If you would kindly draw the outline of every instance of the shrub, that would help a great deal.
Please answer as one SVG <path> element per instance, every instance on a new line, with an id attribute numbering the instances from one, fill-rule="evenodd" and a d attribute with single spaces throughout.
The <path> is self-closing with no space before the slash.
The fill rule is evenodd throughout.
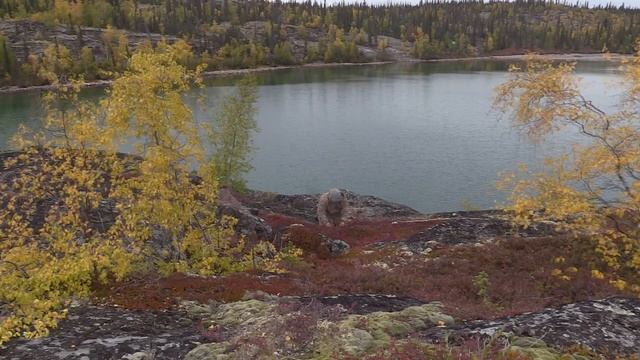
<path id="1" fill-rule="evenodd" d="M 640 125 L 637 105 L 640 101 L 640 43 L 638 53 L 625 67 L 626 93 L 616 112 L 606 112 L 581 93 L 574 75 L 574 64 L 554 65 L 532 56 L 524 68 L 511 66 L 511 79 L 497 88 L 495 107 L 511 114 L 515 123 L 532 138 L 539 139 L 566 127 L 573 128 L 583 140 L 574 144 L 569 152 L 546 161 L 546 169 L 539 173 L 531 173 L 523 165 L 521 174 L 505 175 L 501 187 L 511 192 L 509 208 L 513 214 L 515 223 L 526 227 L 536 221 L 553 220 L 560 229 L 572 233 L 577 240 L 590 239 L 607 264 L 606 268 L 591 268 L 596 275 L 607 271 L 617 276 L 612 283 L 621 289 L 628 288 L 640 295 L 640 229 L 637 225 L 640 221 Z"/>
<path id="2" fill-rule="evenodd" d="M 284 41 L 279 43 L 275 45 L 274 50 L 274 63 L 281 65 L 292 65 L 297 62 L 293 53 L 291 45 L 288 41 Z"/>
<path id="3" fill-rule="evenodd" d="M 252 68 L 257 66 L 266 64 L 266 55 L 268 49 L 253 42 L 245 44 L 241 43 L 234 39 L 229 43 L 225 45 L 218 50 L 217 55 L 220 59 L 224 67 L 231 68 Z"/>
<path id="4" fill-rule="evenodd" d="M 191 170 L 205 160 L 199 136 L 200 130 L 183 98 L 184 92 L 199 81 L 199 69 L 192 73 L 179 64 L 173 46 L 161 50 L 137 52 L 129 61 L 129 69 L 113 83 L 108 95 L 98 106 L 78 100 L 79 83 L 56 84 L 56 90 L 46 97 L 47 114 L 42 133 L 23 128 L 17 137 L 23 152 L 3 163 L 3 170 L 8 174 L 0 185 L 0 253 L 0 303 L 8 304 L 10 315 L 0 321 L 0 344 L 15 336 L 43 336 L 65 313 L 64 307 L 75 298 L 86 298 L 94 285 L 124 279 L 135 271 L 190 272 L 205 275 L 228 273 L 253 267 L 277 272 L 281 261 L 299 254 L 292 247 L 280 254 L 271 244 L 259 243 L 253 251 L 248 251 L 243 238 L 235 238 L 235 218 L 216 218 L 215 208 L 218 186 L 216 175 L 209 166 L 199 168 L 195 177 Z M 114 149 L 126 141 L 135 150 L 133 155 L 117 154 Z"/>

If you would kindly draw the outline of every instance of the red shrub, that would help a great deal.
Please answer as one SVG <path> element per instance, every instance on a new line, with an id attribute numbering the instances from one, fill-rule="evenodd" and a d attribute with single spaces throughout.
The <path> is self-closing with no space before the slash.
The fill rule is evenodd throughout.
<path id="1" fill-rule="evenodd" d="M 101 289 L 98 294 L 108 301 L 130 308 L 164 309 L 173 306 L 177 298 L 206 302 L 211 299 L 223 301 L 234 301 L 242 298 L 247 291 L 260 290 L 271 294 L 290 295 L 327 295 L 365 293 L 378 293 L 417 298 L 424 301 L 443 301 L 449 314 L 465 319 L 488 318 L 538 310 L 548 306 L 620 294 L 607 281 L 593 278 L 586 264 L 595 264 L 599 257 L 594 253 L 590 243 L 557 238 L 530 239 L 516 238 L 481 246 L 461 246 L 436 249 L 428 257 L 418 254 L 406 260 L 396 254 L 392 246 L 369 253 L 357 248 L 346 257 L 326 259 L 316 256 L 306 256 L 303 264 L 292 265 L 288 274 L 265 278 L 249 273 L 213 278 L 194 277 L 176 274 L 166 278 L 147 277 Z M 304 226 L 299 232 L 298 245 L 312 249 L 319 235 L 312 231 L 317 228 Z M 473 278 L 483 271 L 488 275 L 487 300 L 477 294 L 479 290 L 473 283 Z M 570 271 L 571 280 L 566 280 L 550 274 L 557 267 L 564 269 L 577 268 Z M 562 256 L 565 262 L 558 264 L 555 259 Z M 339 228 L 332 231 L 347 231 Z"/>
<path id="2" fill-rule="evenodd" d="M 264 214 L 260 214 L 261 218 L 263 218 L 267 224 L 271 226 L 274 231 L 280 231 L 289 226 L 295 224 L 302 224 L 306 226 L 313 226 L 313 224 L 299 218 L 292 217 L 284 215 L 273 213 L 268 213 Z"/>

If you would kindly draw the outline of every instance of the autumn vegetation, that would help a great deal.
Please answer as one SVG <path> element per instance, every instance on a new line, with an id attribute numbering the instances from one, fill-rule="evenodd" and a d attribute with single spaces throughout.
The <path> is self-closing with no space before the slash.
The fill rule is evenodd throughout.
<path id="1" fill-rule="evenodd" d="M 558 230 L 569 232 L 579 241 L 590 241 L 607 265 L 603 268 L 590 264 L 585 264 L 596 278 L 604 278 L 607 272 L 615 275 L 611 282 L 614 286 L 640 294 L 640 172 L 640 113 L 638 109 L 640 98 L 640 52 L 622 65 L 625 76 L 623 97 L 617 108 L 612 110 L 599 108 L 596 100 L 587 98 L 579 91 L 579 80 L 574 74 L 574 63 L 555 65 L 532 56 L 524 67 L 511 66 L 511 79 L 497 88 L 496 107 L 512 115 L 516 125 L 530 137 L 540 139 L 568 127 L 580 135 L 581 141 L 573 145 L 570 152 L 559 157 L 547 159 L 545 171 L 534 173 L 523 166 L 520 173 L 509 174 L 502 179 L 500 186 L 512 192 L 508 210 L 513 211 L 515 224 L 526 227 L 535 222 L 548 221 L 556 222 Z M 561 265 L 555 272 L 560 276 L 571 277 Z M 558 263 L 562 265 L 563 259 L 558 257 Z"/>
<path id="2" fill-rule="evenodd" d="M 2 184 L 0 222 L 0 303 L 9 304 L 10 316 L 4 318 L 1 326 L 2 343 L 12 338 L 46 335 L 65 315 L 70 302 L 90 298 L 134 309 L 168 310 L 176 306 L 178 299 L 205 302 L 210 300 L 237 301 L 255 289 L 282 295 L 385 293 L 444 303 L 447 313 L 463 319 L 493 318 L 591 298 L 638 294 L 638 196 L 638 132 L 637 121 L 638 57 L 624 63 L 628 93 L 618 112 L 606 113 L 579 93 L 572 64 L 552 64 L 533 57 L 526 64 L 512 67 L 511 78 L 497 89 L 496 106 L 507 113 L 527 133 L 537 138 L 572 125 L 587 139 L 562 159 L 550 159 L 546 173 L 506 175 L 501 184 L 513 194 L 508 208 L 516 226 L 525 227 L 541 222 L 553 223 L 560 234 L 529 239 L 504 237 L 482 247 L 435 245 L 426 258 L 401 256 L 392 244 L 438 224 L 438 220 L 419 222 L 357 221 L 346 227 L 325 229 L 309 222 L 290 230 L 287 244 L 248 241 L 234 232 L 235 219 L 215 216 L 216 197 L 220 184 L 243 191 L 243 174 L 250 169 L 251 133 L 257 129 L 254 119 L 257 94 L 254 80 L 244 79 L 216 110 L 210 129 L 198 126 L 183 99 L 184 92 L 201 84 L 202 65 L 188 71 L 189 53 L 179 46 L 163 44 L 134 51 L 123 72 L 98 104 L 83 100 L 79 95 L 81 80 L 67 74 L 67 83 L 58 82 L 63 64 L 49 61 L 43 71 L 55 86 L 45 97 L 46 117 L 41 129 L 22 128 L 14 139 L 22 152 L 3 163 L 12 179 Z M 491 345 L 487 347 L 446 349 L 435 357 L 443 359 L 482 355 L 491 358 L 507 355 Z M 370 358 L 388 358 L 435 353 L 419 344 L 403 343 Z M 344 239 L 354 248 L 348 256 L 331 258 L 321 245 L 321 236 Z M 267 212 L 261 215 L 278 232 L 301 220 Z M 214 144 L 213 153 L 204 149 L 202 136 Z M 377 251 L 369 250 L 372 245 L 385 245 Z M 125 144 L 129 154 L 117 152 Z M 264 273 L 279 275 L 263 278 Z"/>
<path id="3" fill-rule="evenodd" d="M 243 176 L 252 169 L 249 159 L 249 155 L 254 149 L 252 143 L 253 132 L 257 130 L 257 124 L 255 119 L 257 94 L 257 87 L 253 78 L 246 78 L 239 81 L 237 87 L 237 94 L 229 95 L 223 102 L 219 112 L 215 118 L 215 124 L 209 131 L 209 138 L 214 146 L 214 152 L 211 164 L 214 168 L 212 169 L 217 176 L 221 185 L 239 190 L 246 189 L 246 184 Z"/>
<path id="4" fill-rule="evenodd" d="M 39 21 L 50 26 L 67 25 L 78 39 L 77 49 L 70 51 L 56 41 L 43 54 L 30 49 L 23 35 L 15 35 L 13 47 L 8 42 L 8 34 L 0 34 L 0 85 L 28 86 L 49 83 L 48 79 L 39 76 L 40 68 L 53 54 L 64 59 L 68 67 L 87 81 L 113 78 L 126 67 L 126 59 L 133 51 L 124 30 L 178 37 L 179 47 L 191 47 L 196 51 L 190 64 L 206 64 L 206 70 L 212 70 L 318 62 L 337 63 L 366 61 L 358 46 L 366 46 L 378 50 L 377 60 L 385 60 L 386 37 L 397 38 L 406 52 L 419 59 L 430 59 L 516 53 L 534 50 L 545 52 L 598 52 L 605 50 L 621 53 L 632 53 L 635 39 L 640 35 L 637 25 L 640 21 L 640 13 L 635 9 L 613 6 L 590 8 L 561 2 L 535 1 L 494 2 L 468 1 L 451 4 L 439 1 L 426 1 L 415 5 L 399 4 L 369 5 L 364 3 L 328 5 L 316 2 L 274 2 L 261 0 L 238 3 L 230 0 L 160 1 L 57 0 L 53 1 L 10 0 L 0 3 L 0 19 Z M 100 52 L 84 43 L 83 27 L 103 28 Z M 25 55 L 18 58 L 15 50 L 18 46 Z"/>
<path id="5" fill-rule="evenodd" d="M 244 127 L 253 117 L 253 103 L 256 99 L 255 84 L 242 83 L 238 94 L 223 104 L 218 125 L 209 130 L 220 148 L 214 157 L 207 155 L 201 140 L 201 130 L 183 98 L 184 92 L 200 83 L 201 67 L 192 72 L 179 63 L 185 54 L 179 47 L 165 46 L 155 49 L 141 49 L 132 55 L 122 76 L 115 80 L 104 99 L 97 104 L 78 98 L 80 79 L 60 84 L 56 70 L 67 69 L 60 61 L 46 64 L 55 89 L 45 97 L 46 117 L 41 129 L 21 128 L 14 141 L 23 152 L 6 160 L 3 167 L 14 176 L 0 187 L 0 288 L 0 302 L 7 304 L 11 313 L 0 322 L 0 343 L 16 336 L 43 336 L 65 313 L 65 308 L 71 300 L 89 297 L 94 286 L 124 279 L 133 273 L 153 271 L 164 274 L 177 272 L 210 275 L 241 271 L 250 268 L 277 272 L 282 258 L 299 255 L 293 247 L 279 251 L 268 242 L 248 243 L 233 230 L 236 219 L 216 216 L 215 208 L 219 180 L 232 186 L 247 167 L 246 161 L 237 157 L 247 157 L 250 127 Z M 117 151 L 125 142 L 130 150 L 127 155 Z"/>
<path id="6" fill-rule="evenodd" d="M 0 69 L 4 84 L 51 84 L 51 91 L 44 96 L 45 118 L 39 128 L 21 127 L 13 142 L 19 151 L 2 162 L 4 176 L 0 188 L 0 303 L 10 313 L 0 318 L 0 345 L 16 337 L 45 336 L 65 315 L 70 303 L 91 299 L 135 309 L 168 310 L 182 300 L 233 302 L 256 290 L 282 295 L 389 294 L 445 303 L 446 312 L 462 319 L 493 318 L 580 300 L 616 295 L 640 296 L 640 43 L 634 57 L 624 63 L 624 97 L 616 109 L 605 109 L 581 94 L 573 63 L 551 63 L 533 55 L 523 64 L 512 66 L 509 79 L 497 89 L 495 106 L 535 141 L 570 127 L 583 139 L 567 154 L 547 160 L 545 171 L 533 173 L 523 166 L 520 172 L 504 175 L 499 186 L 512 194 L 504 210 L 518 228 L 550 223 L 558 232 L 533 238 L 503 236 L 481 246 L 433 245 L 423 257 L 403 256 L 396 243 L 438 224 L 438 219 L 419 221 L 358 220 L 340 228 L 326 228 L 281 214 L 259 213 L 276 233 L 288 233 L 285 242 L 251 241 L 236 232 L 237 219 L 216 215 L 219 188 L 231 188 L 241 199 L 250 165 L 258 93 L 255 79 L 244 78 L 215 110 L 209 128 L 197 123 L 184 97 L 188 90 L 200 87 L 205 70 L 298 64 L 285 27 L 293 25 L 304 38 L 309 30 L 322 29 L 324 36 L 317 47 L 305 46 L 304 61 L 342 62 L 363 61 L 358 45 L 375 45 L 380 59 L 385 59 L 388 44 L 382 35 L 398 37 L 415 57 L 424 59 L 489 53 L 513 47 L 574 51 L 607 49 L 632 52 L 640 12 L 627 9 L 591 9 L 532 1 L 444 4 L 366 6 L 345 4 L 328 7 L 314 3 L 236 2 L 164 1 L 157 3 L 90 1 L 8 1 L 0 4 L 0 17 L 34 19 L 52 24 L 107 27 L 102 36 L 107 56 L 98 63 L 87 46 L 76 55 L 59 43 L 50 44 L 42 54 L 19 62 L 0 35 Z M 429 354 L 435 358 L 483 358 L 458 349 L 441 354 L 406 341 L 365 358 L 409 358 Z M 115 28 L 182 35 L 185 39 L 130 48 L 124 32 Z M 239 25 L 258 20 L 267 22 L 267 35 L 263 42 L 241 42 L 232 35 Z M 97 102 L 83 100 L 79 93 L 85 80 L 113 79 L 105 97 Z M 348 241 L 353 251 L 337 259 L 331 256 L 322 242 L 325 236 Z M 215 51 L 194 53 L 191 43 L 207 37 L 225 39 Z M 518 359 L 490 346 L 472 350 L 488 358 Z M 553 17 L 563 11 L 574 21 L 533 22 L 527 16 Z"/>

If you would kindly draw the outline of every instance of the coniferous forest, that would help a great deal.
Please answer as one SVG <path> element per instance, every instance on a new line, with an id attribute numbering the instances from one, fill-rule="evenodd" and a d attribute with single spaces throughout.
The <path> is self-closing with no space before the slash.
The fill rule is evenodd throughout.
<path id="1" fill-rule="evenodd" d="M 369 5 L 365 3 L 328 5 L 321 2 L 290 2 L 210 0 L 125 0 L 7 0 L 0 4 L 0 68 L 3 85 L 39 85 L 49 82 L 38 75 L 45 62 L 61 63 L 57 72 L 81 75 L 88 81 L 111 78 L 124 67 L 125 60 L 137 46 L 149 41 L 155 45 L 158 41 L 181 42 L 180 46 L 197 54 L 185 60 L 191 65 L 205 63 L 208 70 L 322 62 L 363 62 L 393 59 L 386 48 L 397 48 L 396 54 L 410 58 L 429 59 L 522 53 L 529 51 L 565 53 L 572 52 L 592 53 L 606 51 L 631 54 L 640 31 L 640 9 L 620 7 L 589 7 L 566 2 L 552 2 L 541 0 L 520 0 L 513 2 L 492 2 L 470 1 L 458 2 L 428 1 L 413 5 Z M 41 39 L 51 46 L 48 52 Z"/>

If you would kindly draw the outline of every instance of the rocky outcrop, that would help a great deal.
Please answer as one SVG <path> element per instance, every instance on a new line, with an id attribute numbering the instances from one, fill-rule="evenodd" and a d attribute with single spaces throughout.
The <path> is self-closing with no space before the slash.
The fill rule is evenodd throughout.
<path id="1" fill-rule="evenodd" d="M 261 218 L 257 216 L 248 208 L 238 201 L 232 193 L 232 192 L 227 189 L 220 189 L 218 196 L 218 205 L 216 209 L 218 216 L 230 216 L 236 218 L 238 221 L 236 228 L 237 233 L 246 237 L 251 240 L 270 240 L 273 236 L 273 232 L 270 226 Z"/>
<path id="2" fill-rule="evenodd" d="M 295 58 L 297 62 L 302 63 L 304 62 L 305 52 L 305 48 L 318 46 L 318 43 L 324 36 L 323 32 L 319 29 L 311 28 L 306 28 L 305 38 L 301 37 L 297 26 L 291 25 L 281 25 L 281 31 L 287 33 L 287 38 L 290 44 Z M 244 39 L 250 40 L 260 44 L 266 43 L 268 34 L 267 29 L 267 23 L 263 21 L 248 21 L 240 27 L 240 32 Z"/>
<path id="3" fill-rule="evenodd" d="M 229 190 L 223 188 L 219 190 L 216 212 L 219 217 L 226 215 L 237 219 L 236 230 L 238 234 L 246 237 L 250 240 L 270 240 L 274 236 L 271 227 L 262 219 L 253 214 L 251 210 L 238 201 Z M 101 200 L 96 208 L 90 209 L 86 215 L 92 227 L 100 231 L 106 231 L 114 224 L 118 214 L 115 201 L 110 198 Z M 170 235 L 166 230 L 158 226 L 153 226 L 150 243 L 155 256 L 162 258 L 168 250 L 169 256 L 176 255 L 176 250 Z M 10 184 L 20 173 L 23 167 L 19 165 L 8 168 L 4 168 L 5 161 L 19 156 L 21 152 L 0 152 L 0 184 Z M 49 207 L 41 206 L 36 213 L 32 225 L 37 228 L 42 227 Z M 130 159 L 135 163 L 141 158 L 128 154 L 120 153 L 118 157 Z M 196 175 L 190 174 L 190 180 L 195 183 L 202 180 Z M 57 199 L 48 199 L 53 204 Z M 107 193 L 107 189 L 102 189 L 102 193 Z"/>
<path id="4" fill-rule="evenodd" d="M 156 359 L 160 360 L 184 358 L 194 360 L 223 359 L 255 359 L 264 351 L 276 352 L 283 359 L 320 358 L 340 358 L 344 356 L 357 356 L 383 348 L 392 342 L 402 342 L 408 337 L 428 343 L 446 342 L 450 345 L 461 344 L 470 339 L 492 338 L 505 343 L 504 349 L 526 354 L 534 359 L 588 359 L 580 356 L 560 355 L 559 349 L 580 345 L 608 354 L 640 355 L 640 299 L 616 298 L 582 302 L 491 321 L 483 320 L 455 323 L 453 318 L 445 314 L 438 303 L 425 303 L 412 299 L 381 295 L 359 295 L 280 297 L 262 293 L 249 296 L 244 300 L 226 304 L 183 302 L 181 309 L 162 312 L 132 311 L 108 306 L 78 305 L 72 307 L 67 318 L 46 338 L 13 340 L 0 350 L 0 358 L 9 360 L 26 359 Z"/>
<path id="5" fill-rule="evenodd" d="M 383 348 L 395 339 L 402 339 L 411 334 L 435 326 L 443 326 L 453 323 L 453 318 L 443 313 L 441 304 L 435 303 L 417 305 L 390 312 L 380 311 L 363 314 L 351 314 L 342 306 L 326 306 L 319 302 L 314 307 L 292 299 L 273 298 L 258 300 L 254 299 L 211 307 L 191 303 L 186 305 L 187 310 L 204 318 L 203 323 L 206 327 L 216 332 L 218 341 L 198 346 L 184 358 L 190 360 L 242 359 L 260 358 L 262 354 L 274 355 L 280 359 L 338 359 L 347 356 L 358 356 L 368 352 Z"/>
<path id="6" fill-rule="evenodd" d="M 374 312 L 392 312 L 399 311 L 412 306 L 419 306 L 425 303 L 415 299 L 390 295 L 370 294 L 349 294 L 347 295 L 325 296 L 313 296 L 293 297 L 298 301 L 305 305 L 310 305 L 317 302 L 327 306 L 340 306 L 347 310 L 349 314 L 358 314 L 362 315 Z"/>
<path id="7" fill-rule="evenodd" d="M 141 312 L 106 306 L 79 305 L 71 308 L 68 315 L 48 337 L 27 340 L 21 339 L 12 341 L 4 348 L 0 348 L 0 358 L 10 360 L 37 359 L 63 359 L 70 360 L 103 359 L 144 359 L 141 355 L 146 354 L 151 359 L 180 359 L 193 348 L 205 340 L 198 329 L 196 322 L 184 312 Z"/>
<path id="8" fill-rule="evenodd" d="M 184 311 L 175 310 L 162 312 L 132 311 L 114 307 L 81 304 L 71 307 L 69 314 L 48 337 L 29 340 L 23 339 L 11 341 L 5 348 L 0 348 L 0 358 L 9 360 L 36 359 L 57 359 L 74 360 L 97 359 L 139 359 L 170 360 L 181 359 L 200 344 L 215 341 L 234 333 L 242 334 L 257 329 L 258 325 L 273 325 L 287 316 L 286 310 L 300 316 L 300 309 L 317 312 L 318 319 L 351 314 L 362 315 L 383 311 L 396 312 L 411 307 L 419 307 L 424 304 L 418 300 L 379 295 L 352 295 L 319 297 L 286 297 L 280 298 L 264 294 L 261 300 L 253 299 L 227 304 L 204 305 L 195 303 L 185 302 L 183 306 Z M 212 319 L 224 330 L 211 328 Z M 287 329 L 279 331 L 283 336 Z"/>
<path id="9" fill-rule="evenodd" d="M 491 337 L 502 334 L 513 336 L 534 338 L 544 342 L 551 347 L 560 348 L 568 347 L 578 344 L 605 354 L 615 354 L 640 355 L 640 299 L 621 298 L 617 297 L 596 301 L 585 301 L 547 309 L 538 312 L 522 314 L 492 321 L 483 320 L 471 321 L 445 329 L 433 328 L 424 335 L 431 340 L 442 340 L 445 336 L 450 340 L 461 342 L 465 339 L 476 337 Z"/>
<path id="10" fill-rule="evenodd" d="M 104 47 L 103 36 L 105 29 L 89 27 L 72 27 L 64 25 L 55 25 L 49 26 L 39 22 L 27 20 L 0 20 L 0 31 L 8 40 L 19 62 L 23 62 L 29 54 L 41 55 L 51 43 L 58 42 L 71 50 L 73 54 L 78 54 L 81 48 L 85 46 L 91 48 L 97 60 L 104 60 L 107 55 Z M 175 42 L 178 37 L 151 33 L 141 33 L 125 31 L 131 49 L 135 49 L 141 43 L 146 40 L 154 44 L 164 39 L 169 43 Z"/>
<path id="11" fill-rule="evenodd" d="M 239 199 L 245 206 L 263 211 L 271 212 L 299 218 L 316 223 L 316 211 L 319 198 L 321 194 L 307 195 L 309 194 L 291 195 L 279 194 L 257 191 L 250 191 Z M 420 216 L 419 212 L 407 206 L 391 202 L 386 201 L 377 197 L 365 195 L 360 195 L 347 190 L 343 190 L 347 197 L 349 208 L 349 216 L 361 220 L 382 218 L 393 219 L 405 218 L 415 216 Z"/>
<path id="12" fill-rule="evenodd" d="M 70 49 L 73 54 L 78 54 L 81 48 L 86 46 L 92 50 L 97 60 L 104 60 L 107 56 L 104 44 L 103 36 L 105 29 L 84 26 L 80 27 L 61 24 L 51 25 L 29 20 L 0 20 L 0 33 L 6 37 L 19 63 L 25 62 L 29 54 L 41 55 L 50 44 L 57 42 Z M 222 33 L 205 33 L 191 39 L 190 43 L 196 53 L 207 51 L 214 53 L 227 42 L 234 38 L 243 41 L 253 41 L 263 45 L 267 36 L 267 23 L 263 21 L 249 21 L 238 27 L 234 27 L 228 22 L 219 24 L 222 29 Z M 325 35 L 321 29 L 307 28 L 305 33 L 302 37 L 297 26 L 289 25 L 282 25 L 282 31 L 287 33 L 287 38 L 292 48 L 294 57 L 298 63 L 303 63 L 307 47 L 316 47 Z M 164 35 L 156 33 L 144 33 L 124 30 L 128 42 L 129 48 L 133 50 L 144 41 L 149 41 L 154 45 L 163 39 L 169 43 L 175 42 L 179 37 L 172 35 Z M 397 39 L 385 37 L 390 45 L 388 49 L 388 60 L 407 61 L 413 61 Z M 358 46 L 362 55 L 369 61 L 378 60 L 376 46 Z"/>
<path id="13" fill-rule="evenodd" d="M 515 226 L 504 212 L 499 210 L 486 210 L 482 211 L 469 211 L 433 214 L 423 220 L 437 222 L 436 224 L 421 231 L 400 242 L 413 253 L 424 253 L 434 245 L 465 245 L 489 242 L 502 238 L 515 236 L 522 237 L 536 237 L 554 235 L 558 234 L 553 223 L 535 223 L 526 229 Z"/>

